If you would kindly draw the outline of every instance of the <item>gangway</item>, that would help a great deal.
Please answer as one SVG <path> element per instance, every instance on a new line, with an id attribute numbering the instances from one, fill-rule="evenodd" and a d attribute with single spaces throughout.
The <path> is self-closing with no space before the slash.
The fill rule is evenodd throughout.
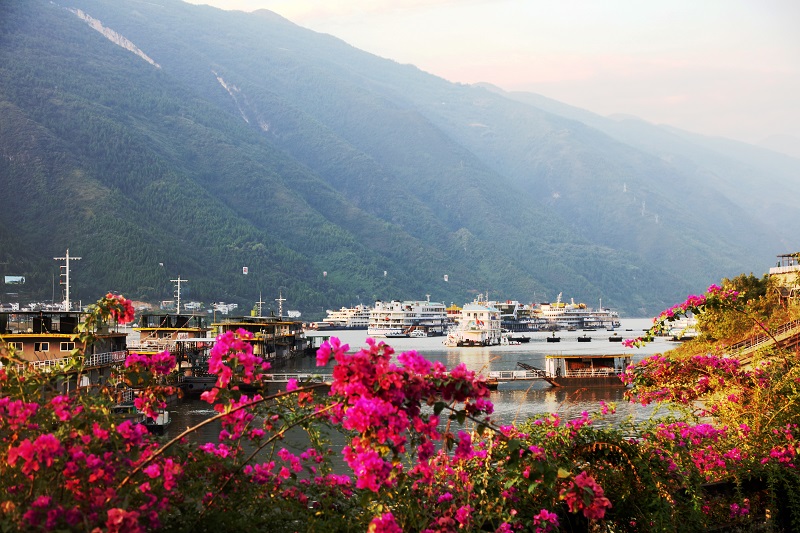
<path id="1" fill-rule="evenodd" d="M 488 385 L 495 388 L 500 382 L 521 381 L 526 381 L 543 380 L 546 376 L 546 372 L 542 370 L 522 362 L 518 362 L 517 365 L 522 370 L 512 370 L 490 371 L 488 375 Z"/>

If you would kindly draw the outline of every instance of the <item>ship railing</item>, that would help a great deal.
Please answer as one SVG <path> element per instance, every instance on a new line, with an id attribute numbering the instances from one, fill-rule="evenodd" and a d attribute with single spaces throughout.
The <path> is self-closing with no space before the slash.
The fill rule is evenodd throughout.
<path id="1" fill-rule="evenodd" d="M 490 371 L 488 377 L 492 380 L 506 381 L 523 380 L 528 380 L 544 378 L 546 373 L 541 370 L 508 370 L 504 371 Z"/>
<path id="2" fill-rule="evenodd" d="M 149 340 L 142 342 L 128 342 L 127 347 L 129 351 L 134 352 L 138 350 L 154 351 L 155 350 L 162 351 L 173 350 L 177 343 L 171 339 L 169 340 L 159 341 Z"/>
<path id="3" fill-rule="evenodd" d="M 564 375 L 566 377 L 606 377 L 615 376 L 623 371 L 610 367 L 604 367 L 602 368 L 597 368 L 579 369 L 567 370 Z"/>
<path id="4" fill-rule="evenodd" d="M 84 366 L 88 367 L 107 366 L 116 363 L 124 362 L 127 356 L 127 351 L 115 351 L 89 355 L 84 357 Z M 41 369 L 54 369 L 62 367 L 68 364 L 73 360 L 69 357 L 61 358 L 32 361 L 17 365 L 18 371 L 24 368 Z"/>
<path id="5" fill-rule="evenodd" d="M 266 374 L 261 378 L 266 382 L 285 383 L 292 379 L 293 379 L 301 383 L 304 382 L 320 382 L 324 383 L 333 381 L 333 375 L 331 374 L 292 373 L 284 373 L 282 374 Z"/>

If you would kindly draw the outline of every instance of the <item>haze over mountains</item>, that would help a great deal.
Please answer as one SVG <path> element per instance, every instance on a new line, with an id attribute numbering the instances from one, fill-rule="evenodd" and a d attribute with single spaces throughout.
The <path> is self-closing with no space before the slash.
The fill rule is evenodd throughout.
<path id="1" fill-rule="evenodd" d="M 491 298 L 552 301 L 560 293 L 595 306 L 598 301 L 633 316 L 652 314 L 719 279 L 750 271 L 760 276 L 779 254 L 800 249 L 796 229 L 800 227 L 800 160 L 751 145 L 697 135 L 629 118 L 604 118 L 531 93 L 508 93 L 490 85 L 463 86 L 358 50 L 333 37 L 308 31 L 270 12 L 230 12 L 174 1 L 34 1 L 0 6 L 0 177 L 4 199 L 0 217 L 0 268 L 5 275 L 26 275 L 26 293 L 50 298 L 64 249 L 83 258 L 72 273 L 73 293 L 87 302 L 110 290 L 150 301 L 171 297 L 174 277 L 188 279 L 183 298 L 251 305 L 261 296 L 270 301 L 280 293 L 309 319 L 328 308 L 383 299 L 430 299 L 460 304 L 487 290 Z"/>

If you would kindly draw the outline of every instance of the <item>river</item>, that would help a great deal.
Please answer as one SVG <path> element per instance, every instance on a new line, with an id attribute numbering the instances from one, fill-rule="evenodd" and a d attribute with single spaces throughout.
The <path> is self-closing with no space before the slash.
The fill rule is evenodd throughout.
<path id="1" fill-rule="evenodd" d="M 557 332 L 562 341 L 555 343 L 545 341 L 551 333 L 539 332 L 524 333 L 532 339 L 527 343 L 486 347 L 444 347 L 444 337 L 382 339 L 399 353 L 413 349 L 431 361 L 440 361 L 449 369 L 463 362 L 468 369 L 487 375 L 490 371 L 518 369 L 517 362 L 523 362 L 538 368 L 543 368 L 546 354 L 607 354 L 628 353 L 637 361 L 651 354 L 666 352 L 678 345 L 662 337 L 643 348 L 625 348 L 618 342 L 608 342 L 612 333 L 628 338 L 640 336 L 653 322 L 649 319 L 621 319 L 621 326 L 614 333 L 603 330 L 588 332 Z M 612 423 L 630 416 L 638 420 L 646 419 L 653 410 L 624 401 L 622 388 L 565 389 L 552 387 L 544 381 L 502 383 L 490 396 L 496 411 L 491 417 L 496 423 L 505 424 L 523 421 L 532 416 L 554 412 L 566 419 L 577 417 L 581 412 L 598 410 L 600 401 L 617 403 L 617 413 L 607 418 Z M 189 425 L 193 425 L 214 414 L 208 405 L 198 400 L 184 402 L 170 408 L 173 422 L 169 429 L 169 435 L 174 436 Z M 337 337 L 353 351 L 365 346 L 366 330 L 311 332 L 309 337 Z M 331 373 L 333 362 L 326 368 L 317 368 L 314 356 L 290 361 L 277 371 L 289 372 Z M 219 430 L 217 425 L 199 433 L 197 440 L 214 441 Z M 593 338 L 591 342 L 578 342 L 578 337 L 585 334 Z M 317 338 L 316 345 L 322 340 Z"/>

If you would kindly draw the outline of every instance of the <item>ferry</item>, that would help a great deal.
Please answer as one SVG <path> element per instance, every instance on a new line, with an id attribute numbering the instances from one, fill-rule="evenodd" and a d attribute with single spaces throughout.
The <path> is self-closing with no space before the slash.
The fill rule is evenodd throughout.
<path id="1" fill-rule="evenodd" d="M 124 362 L 128 354 L 127 333 L 118 330 L 114 324 L 100 324 L 95 331 L 95 342 L 88 347 L 76 339 L 76 327 L 84 321 L 89 314 L 81 311 L 15 311 L 0 313 L 0 342 L 12 348 L 21 359 L 32 366 L 45 367 L 55 367 L 70 360 L 75 350 L 80 350 L 83 354 L 85 366 L 98 367 L 110 367 L 114 364 Z M 81 386 L 90 384 L 81 382 Z"/>
<path id="2" fill-rule="evenodd" d="M 497 308 L 486 302 L 477 301 L 464 305 L 456 327 L 451 328 L 444 343 L 447 347 L 478 346 L 486 346 L 499 345 L 502 341 L 502 334 L 500 312 Z"/>
<path id="3" fill-rule="evenodd" d="M 368 329 L 372 307 L 360 304 L 354 307 L 343 307 L 338 310 L 326 310 L 327 315 L 326 318 L 319 322 L 315 322 L 315 329 L 320 330 L 363 330 Z"/>
<path id="4" fill-rule="evenodd" d="M 73 373 L 59 385 L 64 392 L 76 387 L 84 387 L 105 382 L 110 378 L 113 366 L 124 362 L 128 354 L 127 333 L 120 331 L 116 322 L 95 324 L 95 341 L 88 346 L 76 337 L 77 328 L 88 316 L 87 312 L 74 310 L 70 298 L 70 259 L 80 260 L 80 257 L 71 257 L 67 248 L 65 257 L 53 258 L 67 262 L 61 268 L 65 281 L 65 300 L 60 304 L 54 304 L 47 310 L 15 310 L 0 312 L 0 344 L 13 349 L 24 365 L 46 369 L 57 368 L 70 362 L 78 350 L 82 353 L 84 370 L 80 375 Z"/>
<path id="5" fill-rule="evenodd" d="M 444 304 L 428 300 L 422 301 L 404 301 L 394 300 L 387 302 L 377 301 L 370 312 L 370 317 L 367 332 L 370 337 L 407 337 L 412 330 L 421 329 L 426 331 L 428 335 L 444 335 L 447 319 L 447 312 Z"/>
<path id="6" fill-rule="evenodd" d="M 561 301 L 562 294 L 560 292 L 556 302 L 541 303 L 535 306 L 532 312 L 534 317 L 541 319 L 542 323 L 546 324 L 545 329 L 560 329 L 575 330 L 579 329 L 588 330 L 604 328 L 610 330 L 620 327 L 619 314 L 615 311 L 602 307 L 602 302 L 599 308 L 595 309 L 589 307 L 583 303 L 575 303 L 573 299 L 569 304 Z"/>
<path id="7" fill-rule="evenodd" d="M 534 304 L 523 304 L 516 300 L 506 300 L 504 301 L 489 301 L 488 304 L 497 309 L 500 314 L 502 329 L 508 332 L 538 331 L 547 327 L 550 323 L 540 316 L 534 316 Z"/>
<path id="8" fill-rule="evenodd" d="M 543 377 L 546 381 L 555 387 L 626 387 L 619 377 L 631 363 L 633 357 L 623 354 L 611 354 L 607 355 L 545 355 L 545 371 Z M 520 362 L 518 366 L 524 366 Z"/>

